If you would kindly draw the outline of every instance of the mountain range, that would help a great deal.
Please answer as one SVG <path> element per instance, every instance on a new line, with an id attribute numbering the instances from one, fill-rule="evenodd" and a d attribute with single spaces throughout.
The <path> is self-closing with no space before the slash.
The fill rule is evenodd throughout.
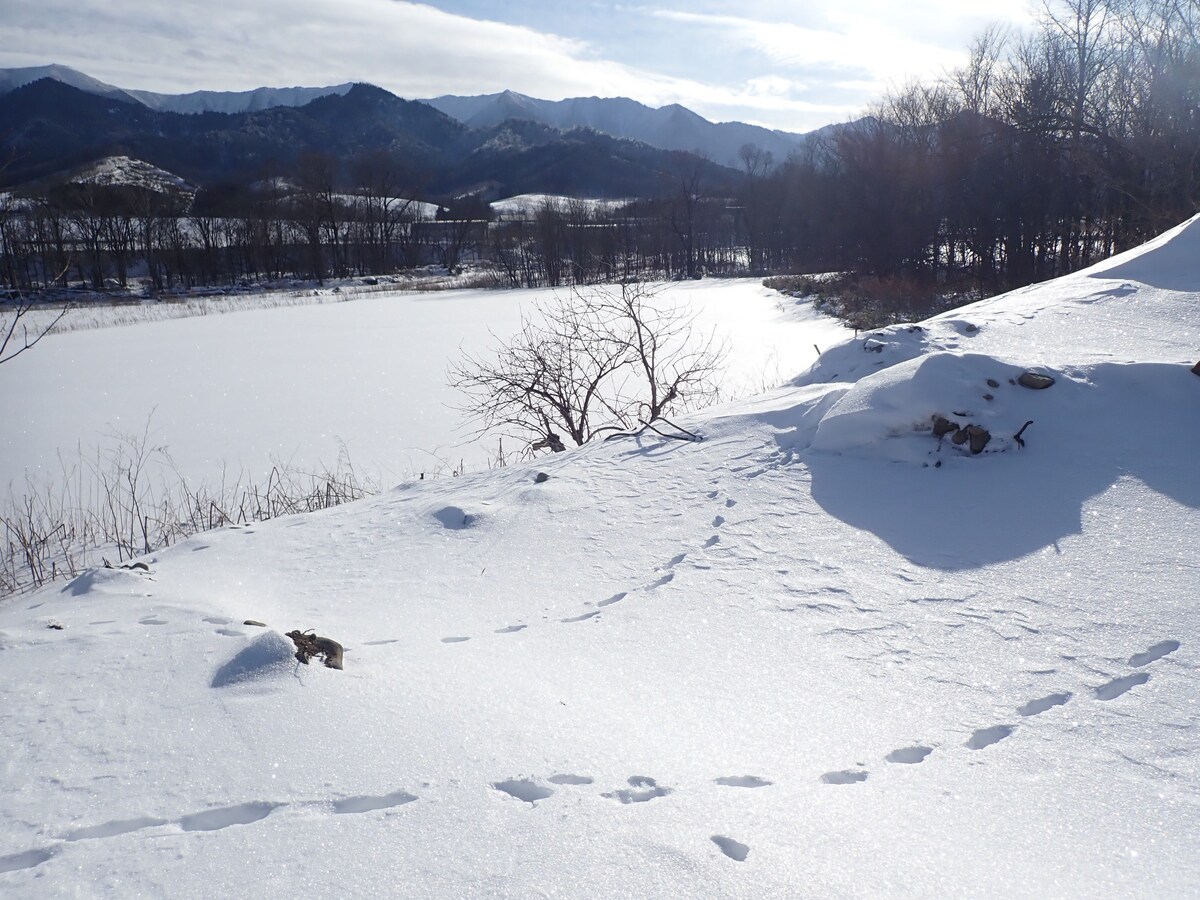
<path id="1" fill-rule="evenodd" d="M 141 159 L 199 185 L 249 180 L 292 171 L 305 154 L 322 153 L 343 161 L 381 153 L 429 192 L 451 195 L 476 192 L 486 195 L 544 192 L 598 197 L 643 196 L 661 191 L 664 179 L 684 167 L 698 167 L 715 188 L 732 183 L 739 147 L 752 142 L 781 160 L 802 144 L 804 137 L 737 123 L 713 123 L 678 105 L 654 109 L 626 98 L 544 101 L 511 92 L 475 97 L 442 97 L 427 101 L 406 100 L 369 84 L 345 84 L 320 88 L 263 88 L 241 92 L 200 91 L 176 95 L 122 89 L 65 66 L 0 70 L 0 153 L 9 161 L 0 174 L 0 182 L 10 185 L 45 177 L 116 154 Z"/>
<path id="2" fill-rule="evenodd" d="M 474 96 L 443 96 L 423 101 L 472 128 L 486 127 L 510 120 L 530 120 L 562 129 L 578 127 L 588 128 L 617 137 L 640 141 L 661 149 L 698 153 L 722 165 L 738 166 L 740 149 L 749 143 L 771 153 L 780 162 L 803 144 L 806 136 L 737 122 L 713 123 L 677 103 L 656 109 L 627 98 L 574 98 L 557 101 L 542 100 L 510 91 L 495 94 Z"/>

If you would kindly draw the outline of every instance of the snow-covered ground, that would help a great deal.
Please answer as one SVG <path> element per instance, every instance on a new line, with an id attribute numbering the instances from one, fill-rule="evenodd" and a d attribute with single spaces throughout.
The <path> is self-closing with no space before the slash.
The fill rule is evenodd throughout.
<path id="1" fill-rule="evenodd" d="M 524 218 L 531 217 L 548 204 L 565 211 L 569 205 L 581 203 L 591 214 L 610 213 L 628 205 L 628 200 L 577 199 L 564 196 L 543 194 L 522 194 L 492 202 L 490 206 L 498 219 Z"/>
<path id="2" fill-rule="evenodd" d="M 1186 897 L 1200 894 L 1200 571 L 1199 378 L 1188 370 L 1200 357 L 1200 221 L 1194 220 L 1154 244 L 1090 271 L 836 346 L 789 386 L 693 417 L 701 444 L 630 438 L 464 478 L 409 483 L 372 499 L 321 513 L 203 534 L 146 560 L 149 570 L 100 570 L 1 606 L 0 896 L 806 897 Z M 216 346 L 212 334 L 192 332 L 213 363 L 190 374 L 195 402 L 246 355 L 260 364 L 235 399 L 273 394 L 274 343 Z M 145 338 L 74 355 L 81 367 L 115 359 L 113 395 L 136 388 L 117 372 L 144 356 L 170 333 L 127 329 Z M 295 663 L 285 631 L 310 628 L 345 645 L 345 671 Z M 332 318 L 308 334 L 313 368 L 349 366 L 365 340 L 343 341 Z M 993 438 L 979 455 L 931 434 L 933 416 L 987 428 Z M 1009 383 L 1028 370 L 1055 378 L 1044 391 Z M 400 324 L 384 338 L 400 347 Z"/>
<path id="3" fill-rule="evenodd" d="M 302 301 L 350 298 L 350 302 L 255 310 L 253 298 L 205 301 L 194 312 L 234 305 L 244 311 L 54 335 L 6 366 L 0 377 L 21 390 L 0 392 L 0 493 L 11 483 L 22 488 L 27 472 L 37 480 L 62 477 L 61 457 L 76 458 L 75 449 L 108 445 L 112 434 L 141 434 L 149 422 L 153 446 L 164 446 L 189 479 L 213 481 L 243 472 L 258 480 L 279 460 L 302 468 L 335 463 L 343 444 L 360 472 L 381 473 L 389 484 L 424 472 L 485 468 L 498 452 L 495 440 L 477 441 L 456 408 L 463 399 L 447 384 L 447 365 L 463 350 L 481 351 L 518 330 L 521 310 L 549 299 L 553 292 L 476 290 L 415 293 L 377 287 L 369 294 L 331 294 Z M 814 343 L 824 349 L 850 333 L 840 324 L 805 307 L 781 309 L 779 295 L 752 279 L 690 282 L 670 285 L 661 298 L 697 311 L 699 329 L 712 329 L 729 340 L 730 354 L 724 384 L 726 395 L 745 396 L 779 384 L 815 359 Z M 160 305 L 71 311 L 93 326 L 183 308 Z"/>

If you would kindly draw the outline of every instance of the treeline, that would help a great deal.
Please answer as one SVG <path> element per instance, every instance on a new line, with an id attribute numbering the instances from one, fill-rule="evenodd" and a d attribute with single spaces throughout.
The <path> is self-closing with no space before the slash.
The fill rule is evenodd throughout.
<path id="1" fill-rule="evenodd" d="M 850 273 L 860 289 L 874 293 L 874 317 L 913 316 L 953 295 L 966 300 L 1063 274 L 1150 238 L 1200 209 L 1200 0 L 1047 0 L 1039 27 L 1024 35 L 988 30 L 973 43 L 967 64 L 934 83 L 914 83 L 890 94 L 864 119 L 816 134 L 783 162 L 752 146 L 743 147 L 736 187 L 712 185 L 711 167 L 689 154 L 675 154 L 655 196 L 621 204 L 547 200 L 520 214 L 497 216 L 480 197 L 443 198 L 431 208 L 407 198 L 422 198 L 419 182 L 379 151 L 346 162 L 310 153 L 288 177 L 255 185 L 210 187 L 193 196 L 128 187 L 71 184 L 34 200 L 0 199 L 0 283 L 22 292 L 68 282 L 125 287 L 135 276 L 155 291 L 290 277 L 318 279 L 379 274 L 433 264 L 454 270 L 466 262 L 480 262 L 497 285 L 553 286 L 638 278 L 689 278 L 705 274 Z"/>
<path id="2" fill-rule="evenodd" d="M 1039 28 L 1021 37 L 990 29 L 973 43 L 968 64 L 934 84 L 912 84 L 892 93 L 864 120 L 836 131 L 774 170 L 749 179 L 746 204 L 750 236 L 763 235 L 761 252 L 771 266 L 801 271 L 848 270 L 863 276 L 931 283 L 960 282 L 983 295 L 1061 275 L 1138 244 L 1198 212 L 1200 202 L 1200 3 L 1190 0 L 1058 0 L 1046 3 Z"/>
<path id="3" fill-rule="evenodd" d="M 508 286 L 552 286 L 593 283 L 636 277 L 672 278 L 747 271 L 738 218 L 726 199 L 702 196 L 698 182 L 655 199 L 616 205 L 550 197 L 515 215 L 498 218 L 480 198 L 469 197 L 429 204 L 349 183 L 323 188 L 220 186 L 191 195 L 174 195 L 131 185 L 71 184 L 34 199 L 0 201 L 0 286 L 24 292 L 78 284 L 94 290 L 125 289 L 142 284 L 152 292 L 290 278 L 323 279 L 382 274 L 436 264 L 452 271 L 469 262 L 483 265 L 497 284 Z"/>

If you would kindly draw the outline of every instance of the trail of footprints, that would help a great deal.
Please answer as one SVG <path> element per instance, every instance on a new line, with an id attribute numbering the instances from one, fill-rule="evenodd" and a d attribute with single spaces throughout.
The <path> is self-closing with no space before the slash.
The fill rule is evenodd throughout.
<path id="1" fill-rule="evenodd" d="M 1097 701 L 1112 701 L 1151 679 L 1150 673 L 1142 671 L 1116 677 L 1092 689 Z M 965 743 L 965 747 L 973 751 L 984 750 L 1011 736 L 1019 725 L 1002 723 L 975 729 Z M 1065 705 L 1075 697 L 1070 691 L 1062 691 L 1029 700 L 1015 709 L 1019 717 L 1028 718 L 1040 715 L 1056 707 Z M 1181 647 L 1180 641 L 1171 639 L 1159 642 L 1146 650 L 1132 655 L 1127 663 L 1132 667 L 1140 668 L 1157 661 Z M 885 757 L 888 763 L 915 764 L 923 762 L 933 751 L 933 747 L 915 746 L 894 750 Z M 859 763 L 859 768 L 828 772 L 819 778 L 824 783 L 842 785 L 866 781 L 870 773 Z"/>
<path id="2" fill-rule="evenodd" d="M 119 820 L 74 829 L 65 833 L 59 843 L 0 857 L 0 873 L 36 868 L 53 858 L 69 843 L 108 839 L 148 829 L 176 826 L 181 832 L 210 832 L 234 826 L 249 825 L 284 809 L 318 808 L 335 815 L 360 814 L 399 807 L 420 799 L 407 791 L 399 790 L 388 794 L 355 796 L 336 800 L 289 803 L 259 801 L 200 811 L 171 820 L 149 817 Z M 546 779 L 554 788 L 529 777 L 517 777 L 491 783 L 495 790 L 532 806 L 555 795 L 557 788 L 590 786 L 595 782 L 591 776 L 560 772 Z M 599 795 L 624 805 L 641 804 L 671 795 L 673 790 L 647 775 L 630 775 L 625 785 Z M 1097 701 L 1110 701 L 1151 680 L 1149 672 L 1142 672 L 1116 677 L 1092 690 Z M 1016 724 L 998 724 L 976 729 L 964 744 L 971 751 L 982 751 L 1014 734 Z M 1038 716 L 1072 701 L 1074 695 L 1064 691 L 1032 699 L 1015 709 L 1023 719 Z M 1166 640 L 1130 657 L 1128 665 L 1139 669 L 1159 660 L 1181 647 L 1180 641 Z M 932 746 L 917 745 L 895 749 L 884 757 L 887 763 L 905 765 L 921 764 L 935 751 Z M 862 762 L 855 768 L 827 772 L 819 776 L 820 782 L 830 785 L 851 785 L 866 782 L 870 774 Z M 748 859 L 751 847 L 731 837 L 715 833 L 709 840 L 729 859 L 742 863 Z M 724 787 L 751 789 L 769 787 L 773 782 L 755 775 L 718 776 L 712 783 Z"/>
<path id="3" fill-rule="evenodd" d="M 263 819 L 281 809 L 292 807 L 326 807 L 333 815 L 358 814 L 398 807 L 420 799 L 404 790 L 384 795 L 351 797 L 330 802 L 288 803 L 252 802 L 185 815 L 174 821 L 148 817 L 116 821 L 76 829 L 65 834 L 60 844 L 0 857 L 0 873 L 34 868 L 53 858 L 66 843 L 115 837 L 146 829 L 175 825 L 184 832 L 214 831 L 237 825 L 247 825 Z M 661 567 L 667 571 L 639 588 L 617 593 L 595 604 L 596 608 L 558 621 L 567 625 L 596 619 L 604 610 L 638 591 L 651 591 L 670 583 L 675 577 L 674 569 L 688 558 L 688 552 L 680 552 Z M 650 776 L 632 775 L 624 786 L 599 795 L 624 805 L 646 803 L 673 793 Z M 532 806 L 555 795 L 555 790 L 531 778 L 519 777 L 495 782 L 490 786 L 505 795 Z M 1142 671 L 1116 677 L 1092 690 L 1097 701 L 1111 701 L 1150 681 L 1150 673 Z M 963 746 L 972 751 L 981 751 L 1011 736 L 1018 725 L 1001 723 L 974 730 Z M 1038 716 L 1075 698 L 1071 692 L 1063 691 L 1032 699 L 1016 708 L 1017 715 L 1025 719 Z M 1178 650 L 1181 643 L 1167 639 L 1129 657 L 1128 665 L 1141 669 Z M 894 749 L 883 758 L 888 764 L 914 765 L 923 763 L 935 750 L 933 746 L 916 745 Z M 819 776 L 819 782 L 830 785 L 850 785 L 866 782 L 870 773 L 861 762 L 853 768 L 827 772 Z M 748 859 L 751 847 L 728 836 L 716 834 L 709 839 L 727 858 L 742 863 Z M 714 785 L 749 789 L 770 786 L 772 782 L 752 774 L 714 778 Z M 592 776 L 563 773 L 545 779 L 557 787 L 580 787 L 594 784 Z M 231 619 L 211 617 L 203 621 L 220 626 L 215 632 L 228 636 L 244 636 Z M 520 623 L 496 628 L 494 634 L 516 634 L 529 627 Z M 160 616 L 148 616 L 139 622 L 148 626 L 169 624 Z M 440 642 L 453 645 L 471 640 L 469 636 L 446 636 Z M 721 543 L 719 533 L 712 534 L 702 546 L 705 550 Z M 725 516 L 717 514 L 712 521 L 712 527 L 719 530 L 726 522 Z M 367 642 L 373 646 L 398 642 L 393 639 Z M 735 507 L 738 501 L 730 498 L 723 501 L 726 509 Z M 713 489 L 706 497 L 716 501 L 721 493 Z"/>
<path id="4" fill-rule="evenodd" d="M 598 620 L 604 609 L 620 602 L 636 592 L 650 592 L 671 583 L 675 577 L 674 569 L 687 560 L 690 554 L 685 551 L 675 555 L 658 569 L 662 574 L 639 587 L 626 591 L 622 591 L 595 603 L 595 608 L 586 610 L 580 614 L 559 619 L 560 624 L 572 624 Z M 494 634 L 514 634 L 529 627 L 525 622 L 501 627 L 494 630 Z M 707 550 L 719 544 L 721 540 L 719 533 L 713 533 L 701 544 L 701 549 Z M 449 644 L 462 643 L 470 640 L 470 636 L 448 636 L 440 639 L 441 643 Z M 712 527 L 717 530 L 727 522 L 723 515 L 716 515 L 712 522 Z M 737 505 L 737 500 L 728 498 L 723 501 L 725 509 L 731 509 Z M 714 489 L 705 495 L 711 500 L 719 500 L 720 492 Z"/>
<path id="5" fill-rule="evenodd" d="M 58 855 L 68 843 L 109 839 L 149 829 L 173 826 L 183 832 L 209 832 L 257 822 L 282 809 L 322 808 L 334 815 L 364 813 L 397 807 L 418 800 L 416 796 L 402 790 L 385 795 L 348 797 L 339 800 L 290 803 L 258 801 L 205 810 L 185 815 L 173 820 L 149 817 L 112 821 L 67 831 L 58 844 L 0 857 L 0 873 L 31 869 L 41 865 Z"/>

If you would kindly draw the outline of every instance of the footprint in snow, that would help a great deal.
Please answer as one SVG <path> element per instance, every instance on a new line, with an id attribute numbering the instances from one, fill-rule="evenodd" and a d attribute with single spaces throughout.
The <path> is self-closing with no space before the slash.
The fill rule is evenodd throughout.
<path id="1" fill-rule="evenodd" d="M 382 639 L 380 640 L 363 642 L 365 646 L 377 646 L 398 643 L 400 639 Z"/>
<path id="2" fill-rule="evenodd" d="M 720 542 L 720 536 L 715 534 L 707 539 L 703 546 L 705 548 L 710 548 L 714 546 Z"/>
<path id="3" fill-rule="evenodd" d="M 225 808 L 209 810 L 184 816 L 178 822 L 183 831 L 216 831 L 236 825 L 250 824 L 266 817 L 283 804 L 264 802 L 251 802 Z"/>
<path id="4" fill-rule="evenodd" d="M 159 626 L 168 624 L 168 620 L 155 616 L 148 616 L 139 620 L 139 624 L 150 626 L 151 625 Z"/>
<path id="5" fill-rule="evenodd" d="M 362 796 L 346 798 L 336 801 L 332 805 L 334 814 L 355 814 L 397 807 L 415 801 L 417 797 L 404 791 L 398 791 L 387 795 L 377 796 Z"/>
<path id="6" fill-rule="evenodd" d="M 726 500 L 725 504 L 726 508 L 731 508 L 737 505 L 737 501 L 731 498 Z"/>
<path id="7" fill-rule="evenodd" d="M 738 862 L 744 862 L 747 858 L 750 851 L 749 846 L 726 836 L 718 835 L 714 835 L 710 838 L 720 849 L 724 855 Z"/>
<path id="8" fill-rule="evenodd" d="M 609 799 L 615 799 L 624 804 L 642 803 L 670 794 L 672 789 L 659 786 L 655 779 L 645 776 L 632 776 L 627 779 L 630 789 L 621 789 L 614 792 L 602 794 L 602 796 Z"/>
<path id="9" fill-rule="evenodd" d="M 724 517 L 720 515 L 714 517 L 712 524 L 712 527 L 717 528 L 721 527 L 726 521 Z"/>
<path id="10" fill-rule="evenodd" d="M 627 592 L 620 592 L 608 598 L 597 603 L 597 607 L 605 607 L 621 601 L 627 596 Z"/>
<path id="11" fill-rule="evenodd" d="M 76 829 L 66 834 L 65 840 L 71 842 L 107 838 L 118 836 L 140 830 L 167 824 L 167 820 L 147 817 L 115 821 Z"/>
<path id="12" fill-rule="evenodd" d="M 565 773 L 553 775 L 548 779 L 551 783 L 559 785 L 570 785 L 575 786 L 592 784 L 595 780 L 590 776 L 577 775 Z"/>
<path id="13" fill-rule="evenodd" d="M 1095 689 L 1097 699 L 1103 701 L 1109 701 L 1121 696 L 1129 691 L 1134 687 L 1148 682 L 1150 678 L 1149 673 L 1141 672 L 1119 677 Z"/>
<path id="14" fill-rule="evenodd" d="M 646 590 L 652 590 L 670 583 L 675 577 L 674 573 L 668 573 L 646 586 Z"/>
<path id="15" fill-rule="evenodd" d="M 451 636 L 442 638 L 440 642 L 448 644 L 459 643 L 471 640 L 468 636 Z"/>
<path id="16" fill-rule="evenodd" d="M 887 762 L 898 764 L 918 764 L 923 762 L 933 751 L 933 747 L 921 746 L 912 746 L 914 747 L 901 748 L 891 751 L 885 758 Z"/>
<path id="17" fill-rule="evenodd" d="M 53 851 L 48 849 L 36 849 L 5 856 L 0 856 L 0 873 L 10 872 L 34 868 L 49 860 L 55 855 Z"/>
<path id="18" fill-rule="evenodd" d="M 1016 709 L 1019 715 L 1028 717 L 1042 714 L 1052 708 L 1066 704 L 1074 696 L 1069 692 L 1062 692 L 1048 695 L 1044 697 L 1031 700 Z"/>
<path id="19" fill-rule="evenodd" d="M 1014 726 L 1004 725 L 998 725 L 976 730 L 965 744 L 968 748 L 974 750 L 980 750 L 997 743 L 1011 735 L 1014 730 Z"/>
<path id="20" fill-rule="evenodd" d="M 1165 640 L 1152 646 L 1145 651 L 1133 655 L 1129 661 L 1129 666 L 1140 667 L 1148 665 L 1179 649 L 1181 645 L 1178 640 Z"/>
<path id="21" fill-rule="evenodd" d="M 600 610 L 593 610 L 577 616 L 565 618 L 559 621 L 565 623 L 573 623 L 580 622 L 595 618 L 600 615 Z"/>
<path id="22" fill-rule="evenodd" d="M 719 491 L 713 490 L 707 494 L 708 499 L 716 499 L 719 495 Z"/>
<path id="23" fill-rule="evenodd" d="M 666 568 L 673 568 L 678 565 L 686 559 L 688 554 L 684 552 L 675 556 L 666 564 Z"/>
<path id="24" fill-rule="evenodd" d="M 496 629 L 494 633 L 499 634 L 507 634 L 516 633 L 528 627 L 526 624 L 518 624 L 516 625 L 512 625 Z"/>
<path id="25" fill-rule="evenodd" d="M 222 627 L 224 628 L 218 628 L 215 633 L 224 636 L 238 637 L 245 636 L 247 632 L 240 631 L 235 629 Z"/>
<path id="26" fill-rule="evenodd" d="M 723 776 L 715 779 L 714 783 L 718 785 L 745 788 L 757 788 L 771 785 L 772 782 L 757 776 Z"/>
<path id="27" fill-rule="evenodd" d="M 842 785 L 852 784 L 867 781 L 869 773 L 865 771 L 857 770 L 842 770 L 840 771 L 829 772 L 820 776 L 820 781 L 827 784 Z"/>
<path id="28" fill-rule="evenodd" d="M 534 805 L 537 801 L 545 799 L 553 795 L 553 790 L 537 784 L 529 779 L 512 779 L 492 784 L 493 788 L 517 799 Z"/>

